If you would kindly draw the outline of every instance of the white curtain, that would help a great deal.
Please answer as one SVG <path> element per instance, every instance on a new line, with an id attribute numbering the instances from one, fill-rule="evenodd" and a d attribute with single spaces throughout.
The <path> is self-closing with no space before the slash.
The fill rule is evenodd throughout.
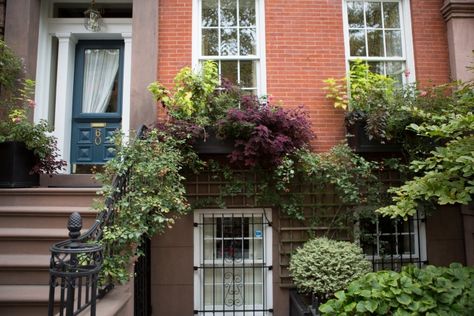
<path id="1" fill-rule="evenodd" d="M 111 95 L 115 79 L 119 66 L 119 49 L 85 49 L 84 72 L 83 98 L 82 109 L 82 113 L 103 113 L 106 111 Z"/>

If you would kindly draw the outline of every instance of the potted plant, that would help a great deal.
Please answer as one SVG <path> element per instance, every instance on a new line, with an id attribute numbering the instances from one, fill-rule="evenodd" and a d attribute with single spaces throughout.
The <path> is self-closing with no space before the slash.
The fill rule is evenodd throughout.
<path id="1" fill-rule="evenodd" d="M 199 71 L 194 71 L 189 67 L 182 68 L 174 78 L 174 86 L 170 91 L 160 82 L 152 82 L 148 88 L 155 98 L 165 109 L 168 115 L 165 121 L 158 122 L 157 127 L 167 132 L 177 138 L 187 140 L 186 144 L 199 153 L 212 154 L 231 153 L 234 144 L 226 140 L 222 137 L 218 137 L 215 127 L 216 122 L 225 115 L 226 109 L 238 106 L 239 98 L 239 90 L 235 89 L 229 82 L 225 81 L 219 87 L 219 80 L 217 66 L 213 61 L 204 62 Z"/>
<path id="2" fill-rule="evenodd" d="M 347 78 L 339 79 L 330 78 L 325 80 L 327 93 L 326 97 L 333 101 L 335 108 L 340 108 L 346 111 L 345 119 L 349 145 L 357 152 L 399 152 L 401 148 L 397 138 L 409 123 L 402 108 L 407 106 L 414 101 L 414 86 L 400 87 L 395 80 L 387 76 L 376 73 L 370 71 L 368 64 L 361 60 L 356 60 L 351 66 L 350 72 Z"/>
<path id="3" fill-rule="evenodd" d="M 289 270 L 299 294 L 312 295 L 312 300 L 298 298 L 292 300 L 292 304 L 297 304 L 303 302 L 313 302 L 312 307 L 306 307 L 302 306 L 291 309 L 294 311 L 309 310 L 313 309 L 313 314 L 316 314 L 317 306 L 320 303 L 324 303 L 338 291 L 345 289 L 350 282 L 362 276 L 371 271 L 371 266 L 370 262 L 366 260 L 360 247 L 353 243 L 333 240 L 323 237 L 312 239 L 308 241 L 292 255 L 290 262 Z M 292 314 L 291 316 L 306 315 L 304 314 Z M 292 293 L 293 297 L 298 296 L 298 293 Z"/>
<path id="4" fill-rule="evenodd" d="M 29 119 L 35 104 L 31 97 L 34 89 L 34 81 L 20 78 L 21 74 L 21 62 L 13 54 L 4 43 L 0 41 L 1 48 L 0 58 L 2 63 L 6 65 L 6 70 L 0 77 L 0 85 L 2 89 L 1 114 L 5 118 L 0 121 L 0 156 L 2 160 L 0 167 L 0 187 L 27 187 L 39 185 L 39 173 L 52 174 L 65 166 L 65 162 L 59 159 L 56 150 L 56 139 L 48 133 L 51 131 L 46 121 L 42 121 L 37 124 L 32 123 Z"/>

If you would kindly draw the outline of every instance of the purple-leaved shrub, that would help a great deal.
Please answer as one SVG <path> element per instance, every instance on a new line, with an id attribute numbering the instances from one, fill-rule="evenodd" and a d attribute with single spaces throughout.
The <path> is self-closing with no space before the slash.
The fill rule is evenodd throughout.
<path id="1" fill-rule="evenodd" d="M 310 140 L 314 137 L 306 112 L 300 107 L 292 109 L 287 109 L 277 106 L 268 104 L 263 106 L 258 105 L 250 96 L 242 99 L 241 108 L 229 109 L 225 118 L 218 123 L 219 134 L 223 137 L 234 139 L 235 143 L 233 152 L 229 155 L 230 161 L 233 165 L 241 167 L 272 167 L 280 164 L 281 160 L 284 156 L 308 145 Z"/>

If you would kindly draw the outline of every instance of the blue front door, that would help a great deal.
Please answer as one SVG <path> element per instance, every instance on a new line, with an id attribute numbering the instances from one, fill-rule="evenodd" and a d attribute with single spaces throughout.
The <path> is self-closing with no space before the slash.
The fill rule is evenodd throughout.
<path id="1" fill-rule="evenodd" d="M 74 81 L 72 127 L 71 161 L 74 173 L 77 166 L 88 165 L 100 165 L 113 157 L 113 145 L 109 138 L 121 127 L 123 68 L 123 41 L 102 41 L 79 41 L 76 47 L 75 76 Z"/>

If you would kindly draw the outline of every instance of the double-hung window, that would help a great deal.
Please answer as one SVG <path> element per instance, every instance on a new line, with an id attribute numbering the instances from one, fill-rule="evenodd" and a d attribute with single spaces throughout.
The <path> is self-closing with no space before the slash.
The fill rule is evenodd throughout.
<path id="1" fill-rule="evenodd" d="M 400 82 L 414 81 L 414 69 L 409 4 L 408 0 L 376 0 L 352 1 L 346 0 L 344 3 L 344 17 L 346 45 L 346 55 L 349 67 L 351 62 L 357 59 L 361 59 L 367 62 L 370 67 L 371 71 L 386 75 L 392 77 Z"/>
<path id="2" fill-rule="evenodd" d="M 206 60 L 212 60 L 217 63 L 221 80 L 225 78 L 235 84 L 239 84 L 243 90 L 255 95 L 261 95 L 265 93 L 264 66 L 263 52 L 264 48 L 263 19 L 260 15 L 263 10 L 262 0 L 195 0 L 195 21 L 193 32 L 194 61 L 196 65 Z"/>

